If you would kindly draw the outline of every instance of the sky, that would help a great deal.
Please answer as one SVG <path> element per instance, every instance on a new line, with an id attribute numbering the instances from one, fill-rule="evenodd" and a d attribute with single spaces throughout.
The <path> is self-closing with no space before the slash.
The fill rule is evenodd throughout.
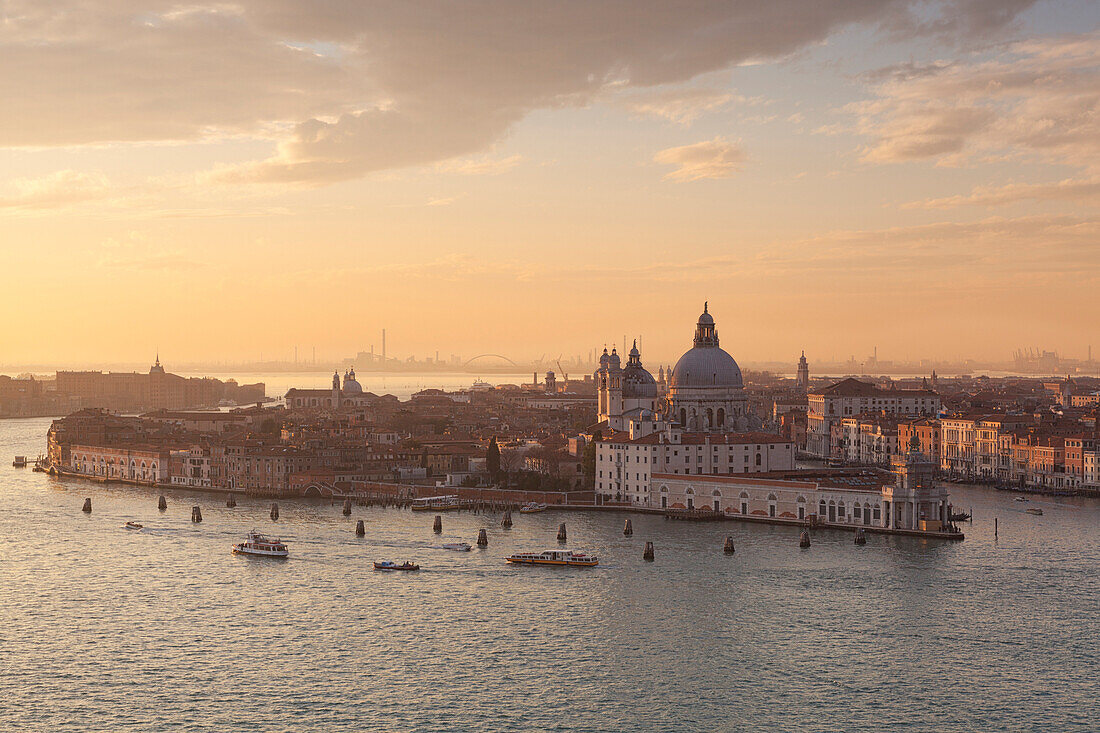
<path id="1" fill-rule="evenodd" d="M 634 0 L 410 2 L 251 0 L 181 3 L 152 0 L 0 0 L 0 252 L 7 276 L 0 293 L 0 362 L 72 366 L 147 360 L 158 350 L 165 363 L 293 358 L 294 349 L 329 361 L 379 346 L 384 327 L 390 356 L 580 354 L 639 335 L 649 362 L 669 362 L 689 346 L 695 320 L 707 299 L 725 348 L 741 361 L 860 359 L 877 346 L 880 358 L 1009 359 L 1015 347 L 1038 346 L 1080 359 L 1100 335 L 1100 2 L 1067 0 L 768 0 L 656 3 Z"/>

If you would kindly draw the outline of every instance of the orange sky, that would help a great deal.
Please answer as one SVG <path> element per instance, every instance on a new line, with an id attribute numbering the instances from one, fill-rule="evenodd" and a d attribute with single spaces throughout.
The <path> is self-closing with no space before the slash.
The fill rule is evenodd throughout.
<path id="1" fill-rule="evenodd" d="M 651 361 L 670 361 L 686 347 L 704 298 L 709 300 L 725 346 L 742 361 L 862 357 L 877 345 L 883 358 L 1009 358 L 1013 348 L 1033 344 L 1081 358 L 1090 342 L 1100 349 L 1100 9 L 1090 2 L 842 0 L 749 2 L 674 4 L 653 9 L 631 2 L 416 4 L 392 2 L 309 5 L 282 0 L 184 4 L 143 0 L 43 3 L 15 0 L 0 26 L 0 245 L 9 276 L 0 292 L 3 363 L 145 362 L 156 348 L 173 361 L 291 358 L 295 344 L 328 360 L 380 344 L 379 329 L 388 328 L 390 355 L 579 353 L 638 334 Z"/>

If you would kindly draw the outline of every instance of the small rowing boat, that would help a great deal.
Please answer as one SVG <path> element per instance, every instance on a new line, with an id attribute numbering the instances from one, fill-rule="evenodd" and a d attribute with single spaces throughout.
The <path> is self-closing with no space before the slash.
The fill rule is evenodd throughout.
<path id="1" fill-rule="evenodd" d="M 131 521 L 127 521 L 124 525 L 126 529 L 135 530 L 139 530 L 143 529 L 143 525 L 137 522 Z"/>
<path id="2" fill-rule="evenodd" d="M 407 561 L 400 565 L 391 561 L 376 562 L 372 563 L 375 570 L 390 571 L 416 571 L 420 569 L 419 565 Z"/>
<path id="3" fill-rule="evenodd" d="M 1039 508 L 1034 507 L 1030 507 L 1025 510 L 1026 514 L 1027 513 L 1038 516 L 1043 516 L 1043 510 Z"/>

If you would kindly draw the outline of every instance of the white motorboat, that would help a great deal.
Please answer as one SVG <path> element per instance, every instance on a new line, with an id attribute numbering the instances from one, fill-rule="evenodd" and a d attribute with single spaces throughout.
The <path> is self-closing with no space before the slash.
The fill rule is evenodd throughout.
<path id="1" fill-rule="evenodd" d="M 241 554 L 280 558 L 285 558 L 289 556 L 288 547 L 278 538 L 269 538 L 253 529 L 249 533 L 246 541 L 233 545 L 233 553 Z"/>
<path id="2" fill-rule="evenodd" d="M 551 550 L 540 553 L 516 553 L 507 557 L 506 561 L 510 563 L 521 564 L 592 567 L 598 565 L 598 557 L 584 553 L 567 550 Z"/>
<path id="3" fill-rule="evenodd" d="M 126 529 L 135 530 L 139 530 L 143 529 L 143 525 L 137 522 L 131 521 L 127 521 L 124 525 Z"/>
<path id="4" fill-rule="evenodd" d="M 463 542 L 459 543 L 443 543 L 442 548 L 447 550 L 464 552 L 472 550 L 472 546 L 468 543 Z"/>

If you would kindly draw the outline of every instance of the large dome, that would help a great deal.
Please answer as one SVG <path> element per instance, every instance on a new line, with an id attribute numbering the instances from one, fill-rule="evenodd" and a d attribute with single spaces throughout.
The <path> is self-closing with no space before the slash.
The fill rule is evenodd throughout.
<path id="1" fill-rule="evenodd" d="M 743 388 L 742 372 L 733 357 L 719 347 L 719 340 L 714 321 L 705 304 L 704 311 L 698 319 L 693 348 L 681 357 L 673 369 L 670 381 L 670 388 L 707 387 Z"/>
<path id="2" fill-rule="evenodd" d="M 741 371 L 733 357 L 724 350 L 716 346 L 710 347 L 695 347 L 684 354 L 675 365 L 670 382 L 671 387 L 724 387 L 743 388 L 743 381 Z"/>
<path id="3" fill-rule="evenodd" d="M 622 395 L 624 399 L 655 399 L 658 395 L 656 382 L 652 375 L 642 366 L 638 349 L 635 342 L 629 354 L 628 364 L 623 371 L 622 378 Z"/>

